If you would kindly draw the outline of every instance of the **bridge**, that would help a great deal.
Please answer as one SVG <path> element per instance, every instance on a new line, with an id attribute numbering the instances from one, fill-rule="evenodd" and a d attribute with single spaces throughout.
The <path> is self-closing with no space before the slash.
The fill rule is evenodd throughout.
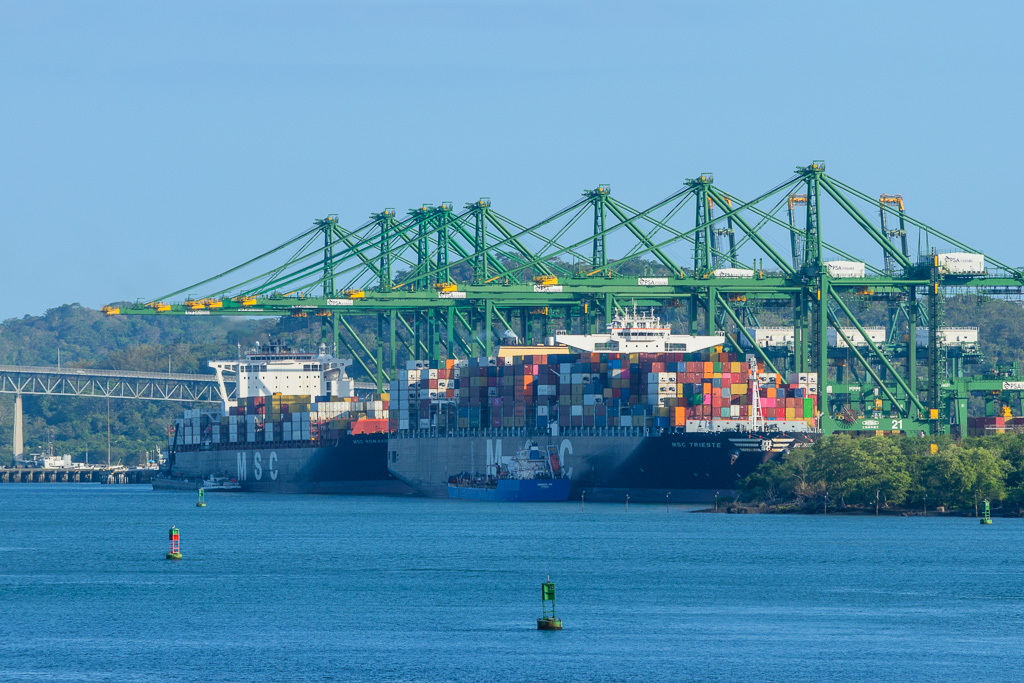
<path id="1" fill-rule="evenodd" d="M 174 373 L 140 372 L 133 371 L 0 365 L 0 393 L 26 394 L 162 400 L 185 402 L 219 402 L 220 398 L 216 381 L 213 375 Z M 234 388 L 229 386 L 229 398 L 234 398 Z"/>

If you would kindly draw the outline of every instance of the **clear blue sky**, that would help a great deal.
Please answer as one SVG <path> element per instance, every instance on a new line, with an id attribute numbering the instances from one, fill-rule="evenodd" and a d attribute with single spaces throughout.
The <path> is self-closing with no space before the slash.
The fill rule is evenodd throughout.
<path id="1" fill-rule="evenodd" d="M 0 319 L 36 313 L 68 301 L 95 307 L 114 300 L 153 297 L 204 278 L 278 243 L 329 212 L 355 227 L 372 211 L 491 196 L 497 210 L 527 225 L 574 200 L 582 189 L 609 182 L 615 196 L 635 207 L 649 206 L 703 171 L 713 171 L 719 186 L 748 198 L 788 177 L 795 166 L 824 158 L 832 175 L 869 193 L 903 193 L 909 213 L 1013 264 L 1024 264 L 1016 204 L 1024 179 L 1021 138 L 1022 2 L 883 2 L 324 2 L 65 2 L 6 0 L 0 4 L 0 236 L 2 243 Z M 993 210 L 1003 203 L 1012 208 L 1001 218 Z"/>

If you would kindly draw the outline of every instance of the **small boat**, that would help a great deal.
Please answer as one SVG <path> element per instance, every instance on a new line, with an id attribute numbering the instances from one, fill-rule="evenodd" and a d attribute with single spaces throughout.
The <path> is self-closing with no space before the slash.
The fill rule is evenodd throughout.
<path id="1" fill-rule="evenodd" d="M 202 488 L 208 491 L 237 491 L 242 489 L 241 484 L 235 479 L 230 479 L 226 477 L 208 477 L 204 479 L 175 477 L 162 474 L 153 478 L 151 482 L 154 490 L 187 490 L 194 491 Z"/>
<path id="2" fill-rule="evenodd" d="M 207 491 L 234 491 L 241 490 L 241 485 L 236 479 L 224 477 L 209 477 L 202 481 L 201 488 Z"/>
<path id="3" fill-rule="evenodd" d="M 488 466 L 488 474 L 470 473 L 466 472 L 449 478 L 448 490 L 449 498 L 509 502 L 567 501 L 569 495 L 571 471 L 567 471 L 561 465 L 556 446 L 548 446 L 546 453 L 534 442 L 527 442 L 524 448 L 517 451 L 515 455 Z"/>

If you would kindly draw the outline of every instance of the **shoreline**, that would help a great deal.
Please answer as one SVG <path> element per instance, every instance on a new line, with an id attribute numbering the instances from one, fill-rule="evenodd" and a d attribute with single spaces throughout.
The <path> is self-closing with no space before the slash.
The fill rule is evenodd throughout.
<path id="1" fill-rule="evenodd" d="M 722 504 L 717 511 L 713 507 L 692 511 L 696 513 L 725 514 L 758 514 L 844 516 L 930 517 L 980 519 L 980 514 L 976 514 L 973 509 L 965 510 L 930 510 L 925 513 L 922 509 L 899 508 L 880 508 L 876 513 L 875 508 L 860 508 L 850 507 L 830 509 L 826 512 L 821 509 L 806 509 L 793 503 L 773 505 L 747 505 L 736 503 Z M 989 513 L 992 518 L 1024 518 L 1024 510 L 993 510 Z"/>

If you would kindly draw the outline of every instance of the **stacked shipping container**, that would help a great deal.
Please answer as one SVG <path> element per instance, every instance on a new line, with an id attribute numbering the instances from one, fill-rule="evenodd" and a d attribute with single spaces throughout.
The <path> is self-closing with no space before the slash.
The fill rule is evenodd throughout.
<path id="1" fill-rule="evenodd" d="M 387 415 L 390 403 L 388 393 L 366 401 L 355 398 L 320 397 L 312 402 L 309 396 L 295 396 L 276 393 L 270 396 L 256 396 L 238 400 L 226 415 L 219 411 L 186 410 L 183 419 L 178 421 L 178 446 L 197 446 L 208 444 L 215 448 L 222 445 L 279 442 L 300 444 L 340 438 L 350 432 L 355 434 L 383 432 L 387 430 Z"/>
<path id="2" fill-rule="evenodd" d="M 457 361 L 409 361 L 390 386 L 395 400 L 390 415 L 389 431 L 434 429 L 524 428 L 546 431 L 553 423 L 563 427 L 635 427 L 667 429 L 684 427 L 687 421 L 749 421 L 753 404 L 749 363 L 730 353 L 585 353 L 537 354 L 512 357 L 488 357 Z M 811 425 L 815 412 L 816 375 L 809 373 L 793 374 L 786 383 L 777 375 L 760 373 L 762 417 L 767 420 L 805 421 Z"/>

